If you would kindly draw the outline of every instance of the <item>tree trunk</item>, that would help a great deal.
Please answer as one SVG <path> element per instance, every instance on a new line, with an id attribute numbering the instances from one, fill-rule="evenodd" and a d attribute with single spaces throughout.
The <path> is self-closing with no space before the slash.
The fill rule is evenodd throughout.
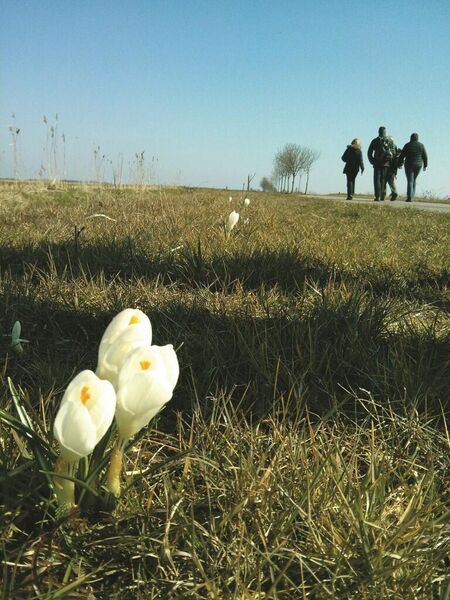
<path id="1" fill-rule="evenodd" d="M 304 192 L 306 196 L 307 192 L 309 183 L 309 170 L 307 170 L 306 175 L 306 179 L 305 192 Z"/>

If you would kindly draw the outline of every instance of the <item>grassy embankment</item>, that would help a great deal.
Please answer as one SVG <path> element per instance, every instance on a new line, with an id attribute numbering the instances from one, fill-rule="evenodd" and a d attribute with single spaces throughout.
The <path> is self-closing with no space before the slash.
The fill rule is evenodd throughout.
<path id="1" fill-rule="evenodd" d="M 10 352 L 5 334 L 0 342 L 1 409 L 13 410 L 6 379 L 10 376 L 37 417 L 51 422 L 63 390 L 73 375 L 84 368 L 95 368 L 98 340 L 111 317 L 124 307 L 137 306 L 150 315 L 156 344 L 174 343 L 182 372 L 173 400 L 126 459 L 128 491 L 119 502 L 113 515 L 93 513 L 57 520 L 44 478 L 34 467 L 25 441 L 2 426 L 0 437 L 2 592 L 4 598 L 290 598 L 449 598 L 449 439 L 445 424 L 449 390 L 449 216 L 412 210 L 390 210 L 388 206 L 354 206 L 300 197 L 255 194 L 228 242 L 220 229 L 226 215 L 237 206 L 240 194 L 227 191 L 100 189 L 78 187 L 53 191 L 4 184 L 0 189 L 0 327 L 6 335 L 17 318 L 29 343 L 21 357 Z"/>

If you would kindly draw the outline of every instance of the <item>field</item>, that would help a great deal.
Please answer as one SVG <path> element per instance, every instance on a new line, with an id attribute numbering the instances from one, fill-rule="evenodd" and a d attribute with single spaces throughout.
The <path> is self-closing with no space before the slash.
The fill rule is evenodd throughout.
<path id="1" fill-rule="evenodd" d="M 36 184 L 0 185 L 0 409 L 14 414 L 9 378 L 44 436 L 53 444 L 51 425 L 64 389 L 76 372 L 96 366 L 98 342 L 109 320 L 125 307 L 139 307 L 151 318 L 155 344 L 174 344 L 182 372 L 173 399 L 126 456 L 125 492 L 112 513 L 98 508 L 61 517 L 25 438 L 2 421 L 0 434 L 1 598 L 240 599 L 450 599 L 450 460 L 448 435 L 450 332 L 450 216 L 381 206 L 351 205 L 293 195 L 250 193 L 250 206 L 241 208 L 241 192 L 179 188 L 105 188 L 81 185 L 50 190 Z M 9 335 L 15 320 L 21 321 L 24 353 L 11 352 Z M 232 209 L 241 211 L 240 221 L 227 239 L 222 223 Z"/>

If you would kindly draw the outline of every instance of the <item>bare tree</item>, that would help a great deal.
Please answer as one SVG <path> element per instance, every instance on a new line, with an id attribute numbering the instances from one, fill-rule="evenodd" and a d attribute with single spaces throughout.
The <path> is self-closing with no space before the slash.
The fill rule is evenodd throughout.
<path id="1" fill-rule="evenodd" d="M 289 180 L 288 163 L 284 149 L 277 152 L 274 161 L 273 179 L 277 182 L 278 191 L 285 192 L 288 188 Z"/>
<path id="2" fill-rule="evenodd" d="M 318 160 L 320 156 L 319 152 L 309 148 L 305 148 L 305 155 L 304 160 L 303 169 L 306 175 L 305 194 L 306 195 L 308 190 L 310 171 L 314 163 Z"/>
<path id="3" fill-rule="evenodd" d="M 20 128 L 18 128 L 14 125 L 8 127 L 11 134 L 12 140 L 13 153 L 14 163 L 14 177 L 17 182 L 19 179 L 19 170 L 18 147 L 18 136 L 20 132 Z"/>
<path id="4" fill-rule="evenodd" d="M 291 143 L 285 145 L 276 155 L 274 161 L 274 171 L 281 180 L 281 191 L 293 192 L 296 178 L 303 166 L 303 158 L 302 147 L 296 144 Z"/>
<path id="5" fill-rule="evenodd" d="M 272 179 L 276 182 L 276 186 L 279 192 L 283 192 L 284 166 L 282 160 L 282 154 L 280 150 L 275 156 L 274 161 L 273 172 Z"/>
<path id="6" fill-rule="evenodd" d="M 248 174 L 247 179 L 247 192 L 251 191 L 250 190 L 250 186 L 251 182 L 255 176 L 256 174 L 257 173 L 253 173 L 253 175 Z"/>
<path id="7" fill-rule="evenodd" d="M 306 174 L 305 194 L 307 193 L 310 171 L 314 162 L 319 158 L 320 154 L 312 149 L 295 144 L 286 144 L 282 149 L 278 151 L 274 158 L 273 179 L 279 191 L 284 192 L 294 192 L 296 178 L 298 178 L 297 190 L 300 191 L 300 183 L 303 174 Z"/>

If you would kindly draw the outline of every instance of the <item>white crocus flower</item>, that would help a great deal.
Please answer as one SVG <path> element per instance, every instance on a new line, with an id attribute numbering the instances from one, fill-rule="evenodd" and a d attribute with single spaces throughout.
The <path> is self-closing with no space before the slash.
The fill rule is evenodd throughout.
<path id="1" fill-rule="evenodd" d="M 54 423 L 54 435 L 60 445 L 61 455 L 67 462 L 74 462 L 91 453 L 96 445 L 104 435 L 114 419 L 116 403 L 116 395 L 112 384 L 108 381 L 102 380 L 89 370 L 84 370 L 73 379 L 67 388 L 62 399 L 61 404 Z"/>
<path id="2" fill-rule="evenodd" d="M 225 223 L 225 230 L 227 235 L 229 235 L 237 223 L 239 219 L 239 213 L 233 210 L 229 215 Z"/>
<path id="3" fill-rule="evenodd" d="M 126 440 L 135 434 L 151 420 L 171 398 L 179 375 L 179 367 L 177 357 L 172 345 L 144 347 L 139 348 L 130 355 L 124 364 L 119 375 L 119 382 L 117 400 L 116 419 L 120 437 Z"/>
<path id="4" fill-rule="evenodd" d="M 245 198 L 244 201 L 244 207 L 248 207 L 250 204 L 250 200 L 249 198 Z"/>
<path id="5" fill-rule="evenodd" d="M 60 456 L 55 467 L 55 473 L 72 476 L 77 463 L 81 458 L 89 455 L 109 428 L 114 418 L 116 403 L 116 396 L 114 388 L 109 381 L 101 380 L 91 370 L 85 370 L 80 373 L 71 381 L 64 394 L 54 424 L 54 435 L 60 446 Z M 55 486 L 59 503 L 74 506 L 74 489 L 73 482 L 62 478 L 55 478 Z"/>
<path id="6" fill-rule="evenodd" d="M 233 199 L 232 196 L 229 196 L 229 203 L 231 203 Z"/>
<path id="7" fill-rule="evenodd" d="M 123 364 L 127 357 L 132 351 L 141 346 L 150 346 L 152 339 L 152 329 L 150 321 L 146 315 L 138 309 L 125 309 L 118 314 L 111 322 L 106 329 L 100 343 L 98 355 L 98 363 L 96 373 L 100 378 L 109 380 L 117 390 L 119 372 Z"/>
<path id="8" fill-rule="evenodd" d="M 116 414 L 116 419 L 119 435 L 119 441 L 113 453 L 108 473 L 108 487 L 115 496 L 120 496 L 120 476 L 124 448 L 127 440 L 138 432 L 149 423 L 152 418 L 159 412 L 172 397 L 173 391 L 179 377 L 179 366 L 177 357 L 172 345 L 161 346 L 140 347 L 130 354 L 123 366 L 119 375 Z"/>

